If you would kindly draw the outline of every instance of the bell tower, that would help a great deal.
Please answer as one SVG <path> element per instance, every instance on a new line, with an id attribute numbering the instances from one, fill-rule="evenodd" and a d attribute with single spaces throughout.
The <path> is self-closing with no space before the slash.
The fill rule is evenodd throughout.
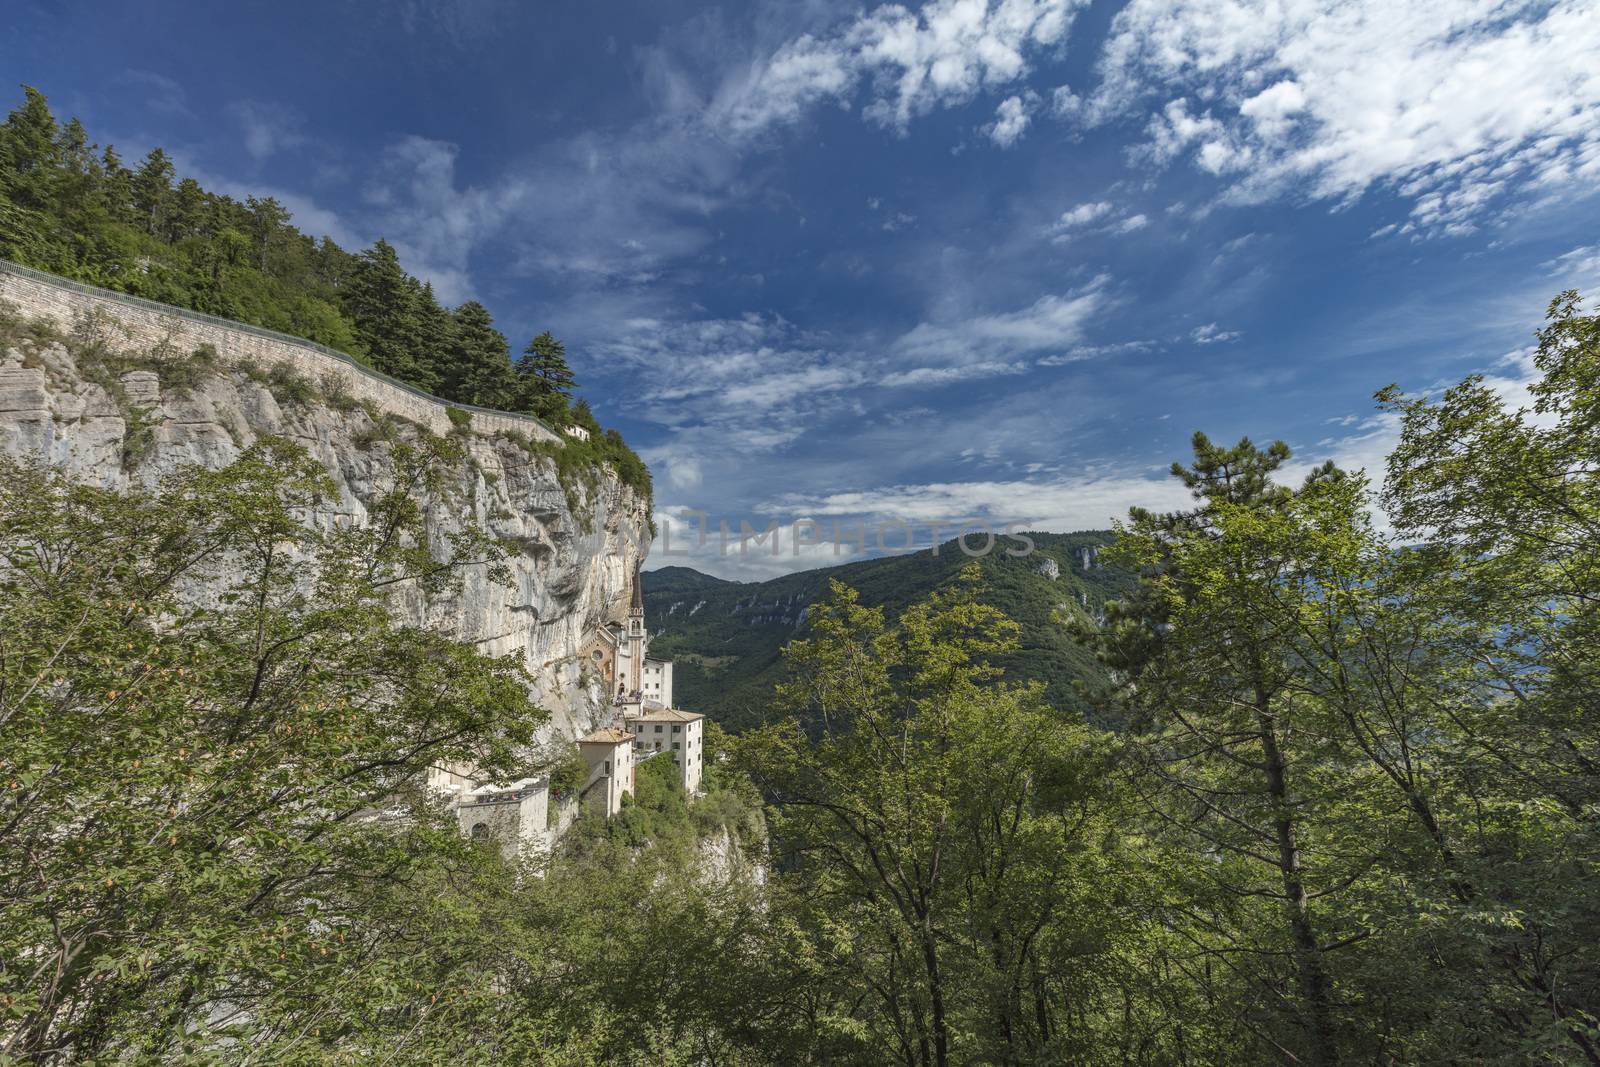
<path id="1" fill-rule="evenodd" d="M 636 563 L 632 577 L 631 598 L 626 637 L 629 649 L 627 689 L 630 696 L 642 692 L 642 675 L 646 644 L 646 635 L 640 566 Z"/>

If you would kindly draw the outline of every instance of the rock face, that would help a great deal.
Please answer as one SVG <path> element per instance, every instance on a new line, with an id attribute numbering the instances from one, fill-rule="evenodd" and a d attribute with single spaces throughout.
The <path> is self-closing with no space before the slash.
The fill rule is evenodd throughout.
<path id="1" fill-rule="evenodd" d="M 201 323 L 216 357 L 195 362 L 193 339 L 163 323 L 165 346 L 153 344 L 137 316 L 154 314 L 141 307 L 0 269 L 0 298 L 33 318 L 49 319 L 65 332 L 81 334 L 85 320 L 114 330 L 116 343 L 140 354 L 143 368 L 109 378 L 103 364 L 81 366 L 65 345 L 44 342 L 0 349 L 0 454 L 45 461 L 84 481 L 113 488 L 150 483 L 186 464 L 224 467 L 261 436 L 281 436 L 298 442 L 329 470 L 339 493 L 317 522 L 359 521 L 394 476 L 393 455 L 381 431 L 389 424 L 400 434 L 455 432 L 463 439 L 468 457 L 440 491 L 422 500 L 429 539 L 441 546 L 470 520 L 511 546 L 509 589 L 472 572 L 458 597 L 402 602 L 408 616 L 497 654 L 520 650 L 538 683 L 535 694 L 552 715 L 547 735 L 571 737 L 611 717 L 602 692 L 581 672 L 577 650 L 592 629 L 626 612 L 629 575 L 649 546 L 647 503 L 609 473 L 568 496 L 552 460 L 529 452 L 528 438 L 557 439 L 552 432 L 520 416 L 475 414 L 468 429 L 453 424 L 446 405 L 306 348 L 279 364 L 259 333 Z M 298 377 L 274 380 L 265 370 L 289 365 Z M 161 360 L 189 361 L 170 377 Z"/>

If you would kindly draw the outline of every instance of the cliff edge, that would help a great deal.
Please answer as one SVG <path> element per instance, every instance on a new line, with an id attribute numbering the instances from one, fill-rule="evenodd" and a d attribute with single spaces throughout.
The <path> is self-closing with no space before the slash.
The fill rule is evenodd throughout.
<path id="1" fill-rule="evenodd" d="M 458 597 L 403 603 L 410 617 L 498 655 L 520 649 L 536 682 L 535 696 L 552 713 L 547 735 L 572 737 L 609 718 L 605 692 L 581 670 L 577 651 L 590 631 L 626 612 L 628 579 L 649 545 L 649 501 L 607 469 L 557 462 L 563 449 L 582 447 L 530 417 L 450 405 L 309 342 L 72 283 L 0 262 L 0 302 L 8 327 L 0 341 L 0 453 L 47 461 L 81 480 L 113 488 L 152 482 L 184 465 L 225 466 L 262 435 L 296 440 L 329 470 L 340 498 L 318 521 L 359 521 L 378 494 L 394 482 L 394 445 L 425 433 L 456 436 L 465 457 L 438 485 L 420 491 L 429 539 L 440 546 L 472 520 L 508 547 L 512 584 L 507 587 L 470 573 Z"/>

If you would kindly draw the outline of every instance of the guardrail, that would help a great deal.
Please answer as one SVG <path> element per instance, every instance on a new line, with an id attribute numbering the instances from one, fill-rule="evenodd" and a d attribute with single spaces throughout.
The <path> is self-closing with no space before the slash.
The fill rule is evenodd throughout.
<path id="1" fill-rule="evenodd" d="M 376 369 L 345 353 L 313 341 L 261 327 L 82 283 L 0 258 L 0 271 L 87 295 L 162 314 L 175 316 L 199 323 L 246 333 L 315 352 L 344 364 L 361 374 L 447 408 L 519 420 L 550 433 L 557 433 L 539 418 L 525 413 L 504 411 L 441 398 Z"/>

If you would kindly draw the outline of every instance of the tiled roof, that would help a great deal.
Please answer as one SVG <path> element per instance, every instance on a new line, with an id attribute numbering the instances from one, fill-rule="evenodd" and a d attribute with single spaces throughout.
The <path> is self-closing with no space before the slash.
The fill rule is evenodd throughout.
<path id="1" fill-rule="evenodd" d="M 633 740 L 634 735 L 624 730 L 613 728 L 601 728 L 579 739 L 579 743 L 610 744 L 619 744 Z"/>
<path id="2" fill-rule="evenodd" d="M 638 716 L 629 716 L 630 721 L 657 722 L 671 722 L 686 723 L 703 719 L 704 715 L 676 709 L 659 708 L 649 710 Z"/>

